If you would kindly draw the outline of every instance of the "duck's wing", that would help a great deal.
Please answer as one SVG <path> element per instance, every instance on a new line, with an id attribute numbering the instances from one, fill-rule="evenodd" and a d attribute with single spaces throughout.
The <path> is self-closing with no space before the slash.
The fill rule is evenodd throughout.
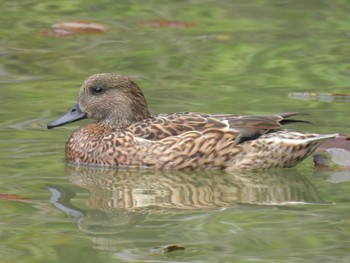
<path id="1" fill-rule="evenodd" d="M 128 127 L 127 130 L 133 133 L 137 137 L 150 140 L 160 140 L 172 136 L 177 136 L 189 131 L 196 131 L 201 132 L 207 129 L 225 129 L 229 128 L 229 124 L 223 120 L 225 119 L 219 119 L 206 114 L 194 113 L 173 113 L 171 114 L 161 114 L 153 116 L 153 117 L 134 124 Z M 226 115 L 229 116 L 234 116 L 232 115 Z"/>
<path id="2" fill-rule="evenodd" d="M 288 113 L 283 113 L 264 116 L 236 116 L 227 119 L 229 124 L 230 128 L 236 130 L 240 135 L 240 137 L 246 139 L 244 140 L 256 138 L 263 134 L 267 133 L 271 131 L 280 129 L 285 124 L 301 122 L 304 123 L 311 123 L 308 121 L 296 119 L 289 119 L 289 117 L 300 115 L 304 115 L 297 112 L 286 112 Z M 222 119 L 219 115 L 217 118 Z"/>
<path id="3" fill-rule="evenodd" d="M 236 132 L 239 137 L 245 140 L 256 138 L 272 130 L 275 130 L 281 128 L 283 124 L 291 122 L 306 122 L 301 120 L 297 120 L 285 119 L 299 114 L 297 113 L 284 113 L 266 116 L 244 116 L 229 114 L 207 114 L 188 112 L 190 113 L 183 113 L 163 114 L 157 115 L 143 121 L 133 124 L 126 129 L 137 137 L 149 140 L 160 140 L 172 136 L 177 136 L 189 131 L 203 132 L 207 130 L 219 130 L 223 131 L 228 130 Z"/>

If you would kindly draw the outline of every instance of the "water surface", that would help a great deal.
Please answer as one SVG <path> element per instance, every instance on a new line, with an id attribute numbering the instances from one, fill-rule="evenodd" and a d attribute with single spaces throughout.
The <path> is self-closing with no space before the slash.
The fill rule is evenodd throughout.
<path id="1" fill-rule="evenodd" d="M 0 86 L 2 91 L 0 109 L 0 262 L 285 262 L 346 262 L 350 260 L 349 182 L 344 180 L 336 184 L 329 175 L 315 175 L 311 157 L 297 168 L 258 173 L 186 172 L 117 171 L 71 167 L 64 163 L 64 146 L 67 136 L 83 122 L 48 131 L 45 124 L 66 112 L 75 102 L 81 82 L 91 74 L 99 72 L 117 72 L 131 75 L 144 91 L 152 113 L 186 111 L 251 114 L 267 114 L 288 111 L 310 112 L 306 119 L 314 121 L 315 125 L 297 125 L 289 128 L 324 133 L 348 133 L 350 128 L 349 104 L 288 98 L 288 92 L 347 93 L 349 89 L 349 18 L 350 7 L 347 1 L 287 1 L 283 0 L 249 1 L 151 1 L 144 2 L 130 1 L 34 1 L 0 2 L 2 12 L 0 34 Z M 70 20 L 92 20 L 110 27 L 109 32 L 102 34 L 83 34 L 62 38 L 47 37 L 40 34 L 53 24 Z M 162 20 L 193 23 L 190 27 L 151 26 L 144 22 Z M 187 249 L 160 255 L 152 248 L 170 244 L 181 244 Z"/>

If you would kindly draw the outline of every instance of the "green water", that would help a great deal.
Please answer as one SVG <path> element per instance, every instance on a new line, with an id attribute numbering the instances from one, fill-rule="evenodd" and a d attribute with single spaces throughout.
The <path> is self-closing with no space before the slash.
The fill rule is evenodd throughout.
<path id="1" fill-rule="evenodd" d="M 249 174 L 159 172 L 113 171 L 66 167 L 64 160 L 64 145 L 69 135 L 81 122 L 52 130 L 46 130 L 46 124 L 66 112 L 75 102 L 80 84 L 90 74 L 100 72 L 116 72 L 131 75 L 145 92 L 152 113 L 187 111 L 251 114 L 265 114 L 288 111 L 310 112 L 306 119 L 314 121 L 315 125 L 299 125 L 291 128 L 323 133 L 350 133 L 349 104 L 343 103 L 290 99 L 288 92 L 349 93 L 350 7 L 348 1 L 290 1 L 286 0 L 236 1 L 57 1 L 17 0 L 0 2 L 1 17 L 0 38 L 0 137 L 0 262 L 274 262 L 350 262 L 350 182 L 332 183 L 331 177 L 314 175 L 311 157 L 297 168 Z M 97 35 L 80 35 L 64 38 L 50 38 L 39 34 L 57 22 L 82 19 L 92 20 L 110 26 L 109 32 Z M 195 23 L 192 27 L 183 28 L 161 27 L 148 27 L 144 21 L 164 20 Z M 152 248 L 170 244 L 181 244 L 187 249 L 163 254 Z M 6 194 L 16 195 L 15 200 L 4 198 Z"/>

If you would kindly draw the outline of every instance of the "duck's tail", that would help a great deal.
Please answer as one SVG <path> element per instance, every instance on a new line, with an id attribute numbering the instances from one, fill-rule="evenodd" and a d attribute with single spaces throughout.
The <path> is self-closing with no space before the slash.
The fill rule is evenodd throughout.
<path id="1" fill-rule="evenodd" d="M 303 133 L 285 130 L 278 130 L 273 132 L 262 135 L 257 139 L 252 141 L 248 141 L 242 144 L 242 152 L 236 156 L 229 167 L 226 169 L 227 171 L 243 169 L 256 170 L 274 168 L 293 167 L 309 156 L 325 141 L 329 139 L 336 138 L 339 134 L 325 134 Z"/>
<path id="2" fill-rule="evenodd" d="M 315 137 L 313 140 L 319 141 L 319 140 L 323 141 L 324 140 L 337 138 L 339 135 L 338 133 L 335 133 L 331 134 L 319 134 L 316 139 Z"/>
<path id="3" fill-rule="evenodd" d="M 297 119 L 290 119 L 288 118 L 294 116 L 299 115 L 311 115 L 307 113 L 293 112 L 288 112 L 284 113 L 276 114 L 276 115 L 282 118 L 280 122 L 278 122 L 282 125 L 283 125 L 291 123 L 302 123 L 313 124 L 313 122 L 305 120 Z"/>

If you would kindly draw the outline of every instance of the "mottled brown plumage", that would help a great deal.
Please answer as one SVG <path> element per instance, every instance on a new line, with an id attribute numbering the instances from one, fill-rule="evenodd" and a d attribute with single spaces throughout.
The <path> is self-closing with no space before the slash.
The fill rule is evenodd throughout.
<path id="1" fill-rule="evenodd" d="M 49 124 L 48 128 L 59 126 L 84 118 L 94 118 L 96 122 L 82 126 L 72 134 L 66 145 L 66 160 L 71 163 L 114 166 L 143 167 L 181 169 L 224 169 L 228 171 L 239 169 L 264 169 L 280 167 L 292 167 L 310 155 L 324 140 L 336 137 L 336 134 L 323 135 L 290 131 L 281 128 L 283 124 L 290 122 L 304 122 L 299 120 L 287 119 L 299 113 L 285 113 L 266 116 L 245 116 L 226 114 L 178 113 L 150 116 L 145 98 L 142 92 L 130 78 L 122 75 L 104 73 L 91 76 L 82 84 L 78 101 L 70 112 Z"/>

